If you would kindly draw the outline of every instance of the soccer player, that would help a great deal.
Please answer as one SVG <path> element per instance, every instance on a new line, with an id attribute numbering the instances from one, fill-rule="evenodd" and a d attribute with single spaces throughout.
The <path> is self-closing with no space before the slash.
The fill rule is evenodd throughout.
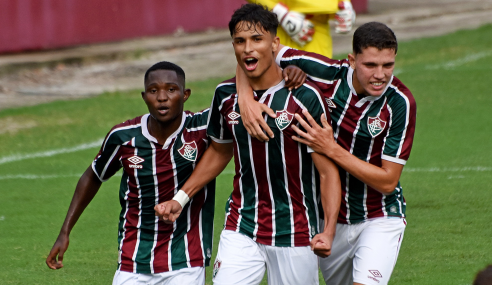
<path id="1" fill-rule="evenodd" d="M 229 24 L 229 28 L 238 65 L 246 73 L 247 82 L 255 89 L 255 100 L 272 108 L 277 113 L 277 119 L 266 118 L 275 133 L 275 139 L 268 142 L 261 142 L 249 136 L 243 125 L 237 102 L 236 83 L 234 78 L 218 85 L 211 107 L 207 132 L 214 142 L 233 147 L 236 173 L 233 184 L 233 191 L 226 206 L 226 222 L 221 235 L 217 257 L 214 266 L 214 284 L 260 284 L 266 269 L 269 284 L 318 284 L 318 263 L 316 254 L 327 257 L 330 253 L 340 201 L 340 183 L 336 165 L 326 157 L 313 152 L 307 147 L 294 141 L 292 137 L 295 133 L 290 126 L 298 123 L 293 115 L 306 109 L 318 117 L 325 113 L 325 104 L 318 89 L 310 81 L 293 91 L 286 87 L 281 70 L 275 63 L 274 53 L 280 44 L 276 33 L 278 22 L 276 15 L 260 5 L 247 4 L 235 11 Z M 155 211 L 166 220 L 173 221 L 188 196 L 192 198 L 206 181 L 203 177 L 213 170 L 208 160 L 202 159 L 190 178 L 181 190 L 187 195 L 184 200 L 166 202 L 157 206 Z M 319 199 L 321 199 L 325 222 L 323 233 L 318 230 L 319 210 Z M 214 152 L 210 147 L 206 152 Z"/>
<path id="2" fill-rule="evenodd" d="M 280 24 L 277 33 L 280 39 L 280 43 L 287 46 L 298 49 L 321 54 L 327 57 L 332 57 L 332 40 L 330 32 L 329 19 L 334 17 L 336 26 L 335 27 L 335 33 L 349 33 L 355 21 L 356 14 L 350 1 L 346 0 L 312 0 L 308 1 L 296 0 L 248 0 L 248 2 L 259 4 L 266 6 L 276 14 Z"/>
<path id="3" fill-rule="evenodd" d="M 215 181 L 211 180 L 183 209 L 183 215 L 173 223 L 169 224 L 159 221 L 154 212 L 154 206 L 160 202 L 171 199 L 188 178 L 209 144 L 206 129 L 209 110 L 193 113 L 183 110 L 183 105 L 192 92 L 185 88 L 185 72 L 178 66 L 169 62 L 159 62 L 148 69 L 144 77 L 145 90 L 141 95 L 148 108 L 149 113 L 114 126 L 106 137 L 98 154 L 79 180 L 65 220 L 58 237 L 46 261 L 51 270 L 63 267 L 62 261 L 69 244 L 70 232 L 82 213 L 98 191 L 102 183 L 114 175 L 119 169 L 123 168 L 119 195 L 122 208 L 119 218 L 118 242 L 119 246 L 118 265 L 113 284 L 139 284 L 143 281 L 147 284 L 205 284 L 205 266 L 209 265 L 212 247 L 215 188 Z"/>
<path id="4" fill-rule="evenodd" d="M 292 137 L 297 141 L 304 143 L 318 153 L 330 158 L 340 167 L 340 177 L 342 185 L 342 200 L 335 237 L 330 257 L 320 259 L 320 267 L 327 284 L 387 284 L 396 262 L 406 225 L 405 216 L 406 206 L 399 181 L 402 170 L 409 157 L 414 137 L 416 114 L 416 103 L 410 91 L 393 73 L 398 45 L 392 30 L 382 23 L 372 22 L 360 26 L 355 32 L 353 39 L 353 52 L 344 60 L 334 60 L 315 54 L 282 47 L 276 59 L 280 66 L 296 65 L 303 69 L 322 91 L 329 108 L 331 117 L 331 127 L 327 118 L 321 117 L 321 128 L 308 112 L 304 112 L 307 122 L 295 114 L 304 130 L 292 126 L 300 137 Z M 260 139 L 266 136 L 259 131 L 262 120 L 261 111 L 265 110 L 264 106 L 256 104 L 242 86 L 240 95 L 243 121 Z"/>

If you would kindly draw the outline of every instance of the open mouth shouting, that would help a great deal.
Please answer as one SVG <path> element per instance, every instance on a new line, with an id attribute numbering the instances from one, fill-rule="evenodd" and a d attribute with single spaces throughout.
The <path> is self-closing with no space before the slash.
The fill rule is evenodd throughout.
<path id="1" fill-rule="evenodd" d="M 246 70 L 251 71 L 255 70 L 258 64 L 258 59 L 253 57 L 248 57 L 244 59 L 244 63 L 245 63 Z"/>
<path id="2" fill-rule="evenodd" d="M 158 108 L 157 106 L 157 111 L 159 114 L 159 115 L 163 116 L 167 114 L 169 112 L 169 108 L 165 106 L 159 106 Z"/>

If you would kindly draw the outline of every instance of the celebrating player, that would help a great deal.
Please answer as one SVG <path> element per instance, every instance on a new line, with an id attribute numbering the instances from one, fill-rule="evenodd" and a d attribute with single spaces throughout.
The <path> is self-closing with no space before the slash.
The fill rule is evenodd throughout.
<path id="1" fill-rule="evenodd" d="M 294 141 L 292 137 L 295 133 L 290 126 L 298 124 L 293 115 L 307 109 L 318 117 L 326 113 L 325 104 L 313 83 L 308 82 L 292 92 L 286 87 L 281 70 L 275 63 L 274 53 L 280 44 L 276 33 L 278 22 L 276 15 L 260 5 L 247 4 L 235 11 L 229 25 L 238 66 L 243 70 L 247 81 L 255 89 L 255 99 L 273 109 L 277 115 L 276 119 L 268 118 L 267 122 L 275 133 L 275 139 L 268 142 L 261 142 L 250 137 L 243 125 L 237 102 L 236 83 L 234 78 L 218 85 L 211 107 L 207 133 L 217 143 L 233 147 L 236 173 L 233 185 L 233 191 L 227 203 L 225 227 L 221 235 L 217 257 L 214 266 L 214 284 L 260 284 L 266 269 L 269 284 L 318 284 L 318 263 L 316 255 L 325 256 L 330 254 L 340 202 L 340 183 L 336 165 L 326 157 L 313 152 L 307 147 Z M 180 191 L 191 197 L 197 193 L 210 171 L 216 172 L 204 157 L 197 166 L 191 177 Z M 156 211 L 166 220 L 173 221 L 187 198 L 176 197 L 176 201 L 169 201 L 157 206 Z M 324 232 L 318 233 L 319 198 L 324 211 Z M 207 152 L 215 152 L 210 147 Z M 215 160 L 214 156 L 206 156 Z"/>
<path id="2" fill-rule="evenodd" d="M 91 165 L 80 178 L 60 233 L 46 261 L 47 265 L 53 269 L 61 269 L 64 255 L 69 243 L 69 234 L 82 213 L 98 191 L 102 183 L 115 174 L 119 169 L 123 168 L 120 190 L 120 203 L 122 207 L 120 215 L 118 238 L 119 246 L 118 267 L 112 284 L 139 284 L 143 280 L 148 284 L 204 284 L 205 280 L 204 266 L 209 265 L 212 247 L 213 222 L 215 191 L 215 182 L 213 178 L 183 209 L 183 215 L 173 223 L 167 224 L 157 219 L 153 207 L 160 202 L 171 199 L 188 178 L 209 144 L 206 132 L 208 109 L 200 113 L 183 112 L 183 105 L 191 93 L 190 89 L 185 89 L 185 73 L 179 66 L 169 62 L 160 62 L 149 68 L 145 74 L 145 90 L 141 95 L 150 113 L 127 121 L 113 127 L 106 137 L 98 154 Z"/>
<path id="3" fill-rule="evenodd" d="M 336 23 L 335 30 L 336 33 L 346 33 L 350 32 L 355 21 L 355 12 L 350 1 L 346 0 L 312 0 L 308 1 L 296 0 L 248 0 L 248 2 L 259 4 L 266 6 L 276 14 L 280 24 L 277 33 L 280 39 L 280 43 L 287 46 L 298 49 L 321 54 L 328 57 L 332 57 L 332 39 L 330 33 L 329 19 L 334 18 Z"/>
<path id="4" fill-rule="evenodd" d="M 387 284 L 396 262 L 406 225 L 405 216 L 406 206 L 399 181 L 402 170 L 409 157 L 413 141 L 416 117 L 416 103 L 409 89 L 393 75 L 397 46 L 397 40 L 392 30 L 382 23 L 372 22 L 361 26 L 355 31 L 353 39 L 353 54 L 349 54 L 346 60 L 332 60 L 319 55 L 283 47 L 278 54 L 277 61 L 281 67 L 296 65 L 303 69 L 322 91 L 331 113 L 331 127 L 328 118 L 322 117 L 322 128 L 313 120 L 318 116 L 304 112 L 307 122 L 298 115 L 296 117 L 305 131 L 295 126 L 292 127 L 300 137 L 292 137 L 297 141 L 304 143 L 318 153 L 330 158 L 340 167 L 340 177 L 342 185 L 342 200 L 331 255 L 320 260 L 320 266 L 327 284 Z M 262 111 L 272 112 L 252 99 L 250 86 L 240 86 L 240 104 L 243 122 L 251 133 L 260 139 L 265 139 L 258 122 L 263 122 Z M 267 129 L 267 124 L 262 124 L 262 128 Z"/>

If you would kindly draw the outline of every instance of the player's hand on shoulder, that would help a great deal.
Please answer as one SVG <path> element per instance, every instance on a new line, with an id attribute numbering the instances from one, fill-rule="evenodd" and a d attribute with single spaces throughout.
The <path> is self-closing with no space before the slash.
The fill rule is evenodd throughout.
<path id="1" fill-rule="evenodd" d="M 301 46 L 303 46 L 312 40 L 312 37 L 315 31 L 313 23 L 309 20 L 307 20 L 305 15 L 301 13 L 293 11 L 290 11 L 288 7 L 282 3 L 278 3 L 273 9 L 273 12 L 277 15 L 279 22 L 281 26 L 290 37 L 297 43 Z"/>
<path id="2" fill-rule="evenodd" d="M 182 207 L 178 201 L 174 200 L 170 200 L 159 204 L 154 207 L 155 213 L 155 215 L 159 217 L 159 219 L 165 222 L 165 223 L 169 223 L 171 224 L 173 223 L 177 220 L 180 215 L 182 211 Z"/>
<path id="3" fill-rule="evenodd" d="M 306 81 L 307 77 L 306 73 L 303 71 L 298 67 L 294 65 L 290 65 L 283 69 L 282 74 L 286 84 L 284 85 L 290 90 L 299 88 Z"/>
<path id="4" fill-rule="evenodd" d="M 355 24 L 356 14 L 350 1 L 339 1 L 338 6 L 339 9 L 335 16 L 335 32 L 340 34 L 349 33 L 352 29 L 353 25 Z"/>
<path id="5" fill-rule="evenodd" d="M 64 254 L 68 247 L 69 243 L 69 239 L 67 235 L 60 234 L 57 239 L 50 252 L 46 260 L 46 263 L 48 267 L 55 270 L 63 267 L 63 260 Z"/>

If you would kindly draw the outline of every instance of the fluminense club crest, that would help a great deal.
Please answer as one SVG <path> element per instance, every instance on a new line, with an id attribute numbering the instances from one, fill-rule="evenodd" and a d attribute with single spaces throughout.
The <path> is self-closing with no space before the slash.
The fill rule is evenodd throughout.
<path id="1" fill-rule="evenodd" d="M 276 111 L 276 116 L 275 120 L 276 124 L 280 130 L 283 130 L 290 125 L 291 122 L 294 117 L 294 115 L 290 113 L 285 110 L 280 110 L 282 111 Z"/>
<path id="2" fill-rule="evenodd" d="M 185 143 L 183 145 L 178 151 L 184 158 L 190 161 L 196 161 L 197 157 L 197 146 L 194 140 L 193 142 Z"/>
<path id="3" fill-rule="evenodd" d="M 386 122 L 382 120 L 378 117 L 368 117 L 368 119 L 367 123 L 369 132 L 373 138 L 379 135 L 384 129 L 386 125 Z"/>

